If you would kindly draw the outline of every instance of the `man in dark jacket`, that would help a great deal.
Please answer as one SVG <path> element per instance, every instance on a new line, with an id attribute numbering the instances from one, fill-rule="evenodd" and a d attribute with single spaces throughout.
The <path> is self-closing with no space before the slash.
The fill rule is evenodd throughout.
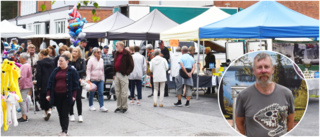
<path id="1" fill-rule="evenodd" d="M 216 64 L 216 62 L 214 54 L 211 52 L 211 48 L 210 47 L 206 47 L 205 50 L 206 55 L 205 59 L 205 63 L 206 63 L 202 70 L 206 69 L 205 68 L 209 71 L 212 71 L 208 69 L 210 68 L 209 65 L 210 63 L 214 63 L 215 66 Z M 210 88 L 208 88 L 206 93 L 204 94 L 210 94 Z M 213 94 L 215 92 L 214 89 L 214 87 L 212 87 Z"/>
<path id="2" fill-rule="evenodd" d="M 167 61 L 169 64 L 170 54 L 168 48 L 164 46 L 164 43 L 161 39 L 159 42 L 159 48 L 161 49 L 161 53 L 160 56 L 164 57 Z M 168 97 L 168 86 L 166 81 L 165 86 L 165 92 L 164 96 L 167 97 Z M 166 74 L 168 77 L 168 70 Z M 158 89 L 160 89 L 159 87 Z M 158 93 L 160 93 L 159 91 Z"/>
<path id="3" fill-rule="evenodd" d="M 114 79 L 115 89 L 117 100 L 117 108 L 115 111 L 115 113 L 120 111 L 120 112 L 124 113 L 126 112 L 128 108 L 127 99 L 128 86 L 129 82 L 128 76 L 133 70 L 134 65 L 133 60 L 131 55 L 128 51 L 124 49 L 124 43 L 120 41 L 116 43 L 116 51 L 114 59 Z"/>

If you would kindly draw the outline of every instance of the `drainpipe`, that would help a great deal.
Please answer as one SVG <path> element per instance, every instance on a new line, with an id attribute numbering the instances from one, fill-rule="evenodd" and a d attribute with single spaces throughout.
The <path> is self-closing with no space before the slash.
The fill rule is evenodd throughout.
<path id="1" fill-rule="evenodd" d="M 15 18 L 16 24 L 17 27 L 18 25 L 18 17 L 20 16 L 16 16 Z"/>

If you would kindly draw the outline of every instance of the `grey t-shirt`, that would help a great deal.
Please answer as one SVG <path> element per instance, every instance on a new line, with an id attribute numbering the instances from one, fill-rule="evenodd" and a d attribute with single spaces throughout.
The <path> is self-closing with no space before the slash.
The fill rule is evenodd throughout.
<path id="1" fill-rule="evenodd" d="M 269 95 L 265 95 L 261 93 L 256 89 L 255 85 L 253 85 L 240 92 L 237 98 L 236 105 L 236 113 L 237 117 L 245 117 L 245 130 L 246 136 L 251 137 L 264 137 L 275 136 L 277 137 L 286 133 L 287 131 L 287 116 L 292 113 L 294 113 L 294 101 L 292 92 L 287 88 L 279 84 L 275 84 L 275 88 L 273 92 Z"/>

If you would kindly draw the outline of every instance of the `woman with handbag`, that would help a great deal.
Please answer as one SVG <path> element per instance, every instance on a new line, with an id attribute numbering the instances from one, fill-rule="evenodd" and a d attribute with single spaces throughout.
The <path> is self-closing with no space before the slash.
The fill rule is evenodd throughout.
<path id="1" fill-rule="evenodd" d="M 86 70 L 86 64 L 84 60 L 84 59 L 81 58 L 81 51 L 79 47 L 76 47 L 72 49 L 72 59 L 69 64 L 74 67 L 77 71 L 80 77 L 79 82 L 80 84 L 81 82 L 81 78 L 84 78 Z M 82 100 L 81 102 L 82 96 L 81 98 L 82 92 L 82 87 L 81 85 L 78 91 L 77 89 L 76 99 L 75 103 L 74 101 L 70 109 L 70 121 L 75 121 L 74 113 L 73 108 L 74 104 L 77 103 L 78 119 L 78 120 L 80 123 L 83 122 L 82 111 Z"/>
<path id="2" fill-rule="evenodd" d="M 161 57 L 160 54 L 161 53 L 160 49 L 157 49 L 154 51 L 155 57 L 151 60 L 150 65 L 150 71 L 153 72 L 154 91 L 153 96 L 154 94 L 154 107 L 157 107 L 157 102 L 158 88 L 160 84 L 160 103 L 159 107 L 163 107 L 163 100 L 164 96 L 165 82 L 167 81 L 166 72 L 168 69 L 168 63 L 165 58 Z"/>
<path id="3" fill-rule="evenodd" d="M 108 109 L 104 107 L 104 101 L 103 94 L 105 77 L 104 74 L 104 62 L 102 58 L 101 57 L 101 50 L 98 48 L 96 47 L 92 49 L 92 54 L 88 62 L 86 73 L 87 77 L 86 76 L 86 81 L 88 81 L 88 83 L 92 82 L 90 83 L 96 84 L 98 92 L 98 99 L 100 107 L 100 111 L 105 112 L 109 111 L 108 110 Z M 93 106 L 93 97 L 95 92 L 90 92 L 89 95 L 89 110 L 94 111 L 97 109 Z"/>
<path id="4" fill-rule="evenodd" d="M 79 88 L 79 80 L 80 78 L 77 72 L 73 67 L 69 66 L 68 65 L 69 61 L 69 57 L 65 55 L 61 55 L 59 58 L 58 63 L 59 63 L 59 67 L 55 68 L 51 74 L 49 78 L 49 80 L 47 88 L 47 95 L 46 99 L 51 102 L 50 103 L 50 104 L 56 106 L 59 115 L 59 119 L 62 130 L 62 132 L 58 135 L 61 136 L 66 136 L 68 131 L 69 119 L 68 115 L 70 110 L 70 108 L 75 100 L 77 91 Z"/>

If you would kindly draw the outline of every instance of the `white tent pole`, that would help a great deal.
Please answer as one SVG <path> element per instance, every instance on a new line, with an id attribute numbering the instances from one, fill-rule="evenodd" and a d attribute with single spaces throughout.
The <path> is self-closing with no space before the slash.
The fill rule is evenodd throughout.
<path id="1" fill-rule="evenodd" d="M 205 63 L 205 56 L 204 58 L 205 54 L 205 41 L 203 39 L 203 47 L 204 45 L 203 54 L 203 64 L 202 65 L 206 64 Z M 199 47 L 199 53 L 200 51 L 200 45 Z"/>
<path id="2" fill-rule="evenodd" d="M 262 50 L 262 46 L 261 43 L 262 43 L 261 39 L 259 39 L 260 41 L 260 50 Z"/>
<path id="3" fill-rule="evenodd" d="M 197 89 L 196 94 L 196 99 L 199 99 L 199 69 L 200 69 L 198 64 L 195 65 L 198 67 L 196 67 L 197 69 L 197 84 L 196 87 L 197 85 L 196 91 Z M 200 57 L 199 50 L 200 52 L 200 39 L 198 39 L 198 49 L 199 49 L 197 54 L 198 58 L 198 59 L 197 63 L 199 63 Z"/>

